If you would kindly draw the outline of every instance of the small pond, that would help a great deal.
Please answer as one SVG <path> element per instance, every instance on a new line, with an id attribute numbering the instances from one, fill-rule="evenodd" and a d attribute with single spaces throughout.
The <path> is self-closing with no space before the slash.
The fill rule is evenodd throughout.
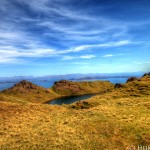
<path id="1" fill-rule="evenodd" d="M 59 105 L 66 104 L 70 104 L 81 100 L 85 100 L 95 95 L 96 94 L 91 94 L 93 95 L 86 95 L 78 96 L 64 97 L 55 99 L 45 103 L 49 104 L 54 105 L 56 104 Z"/>

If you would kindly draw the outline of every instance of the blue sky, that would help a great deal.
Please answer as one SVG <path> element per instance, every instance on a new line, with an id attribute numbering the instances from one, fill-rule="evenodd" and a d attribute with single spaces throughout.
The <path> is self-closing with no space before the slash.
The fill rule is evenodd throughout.
<path id="1" fill-rule="evenodd" d="M 9 76 L 28 75 L 41 76 L 43 75 L 81 73 L 110 73 L 125 72 L 150 71 L 150 0 L 1 0 L 0 5 L 0 76 Z"/>

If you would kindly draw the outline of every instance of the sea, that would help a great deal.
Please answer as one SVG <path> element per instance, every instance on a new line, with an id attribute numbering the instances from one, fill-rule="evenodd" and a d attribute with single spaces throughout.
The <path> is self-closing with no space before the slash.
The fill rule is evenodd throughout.
<path id="1" fill-rule="evenodd" d="M 70 80 L 73 81 L 81 82 L 84 81 L 98 81 L 96 80 L 103 81 L 110 81 L 110 82 L 115 84 L 118 83 L 125 83 L 127 81 L 128 77 L 112 77 L 108 78 L 98 78 L 90 79 L 86 79 L 80 80 L 82 79 Z M 29 81 L 39 86 L 41 86 L 45 88 L 49 88 L 53 86 L 54 82 L 58 81 L 57 80 L 49 79 L 44 80 L 36 79 L 30 79 L 27 81 Z M 13 86 L 20 81 L 17 80 L 15 81 L 9 81 L 11 80 L 7 81 L 2 80 L 4 81 L 0 81 L 0 91 L 7 89 Z"/>

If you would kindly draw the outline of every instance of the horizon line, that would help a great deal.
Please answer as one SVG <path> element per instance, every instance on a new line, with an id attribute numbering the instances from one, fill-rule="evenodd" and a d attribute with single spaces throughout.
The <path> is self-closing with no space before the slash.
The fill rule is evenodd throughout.
<path id="1" fill-rule="evenodd" d="M 0 76 L 0 78 L 7 78 L 22 77 L 33 77 L 34 78 L 39 77 L 54 76 L 61 76 L 74 75 L 78 74 L 82 75 L 95 74 L 109 74 L 107 75 L 112 74 L 121 74 L 136 73 L 144 73 L 142 74 L 149 72 L 147 71 L 138 71 L 134 72 L 119 72 L 105 73 L 74 73 L 62 74 L 58 74 L 44 75 L 38 75 L 40 76 L 36 75 L 38 76 L 32 75 L 23 75 L 9 76 Z"/>

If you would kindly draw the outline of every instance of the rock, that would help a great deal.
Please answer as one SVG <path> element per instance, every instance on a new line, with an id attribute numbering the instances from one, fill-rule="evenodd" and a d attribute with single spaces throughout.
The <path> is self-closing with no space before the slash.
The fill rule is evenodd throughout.
<path id="1" fill-rule="evenodd" d="M 25 80 L 22 81 L 16 84 L 12 87 L 8 89 L 4 90 L 4 92 L 12 92 L 25 93 L 29 91 L 30 90 L 34 90 L 34 89 L 38 90 L 38 86 L 32 83 Z"/>
<path id="2" fill-rule="evenodd" d="M 130 77 L 127 81 L 127 83 L 130 82 L 137 80 L 139 80 L 135 77 Z"/>
<path id="3" fill-rule="evenodd" d="M 16 84 L 11 88 L 14 88 L 19 87 L 25 89 L 37 89 L 38 87 L 32 83 L 25 80 L 22 81 Z"/>
<path id="4" fill-rule="evenodd" d="M 150 76 L 150 71 L 149 73 L 145 73 L 143 76 L 143 77 L 146 76 Z"/>
<path id="5" fill-rule="evenodd" d="M 69 84 L 73 81 L 63 80 L 61 80 L 56 82 L 55 81 L 54 85 L 61 84 Z"/>
<path id="6" fill-rule="evenodd" d="M 91 106 L 90 105 L 88 102 L 84 101 L 79 101 L 75 103 L 76 104 L 72 106 L 72 108 L 79 109 L 87 109 Z"/>
<path id="7" fill-rule="evenodd" d="M 124 85 L 120 83 L 116 83 L 114 87 L 115 88 L 120 88 L 124 87 Z"/>

